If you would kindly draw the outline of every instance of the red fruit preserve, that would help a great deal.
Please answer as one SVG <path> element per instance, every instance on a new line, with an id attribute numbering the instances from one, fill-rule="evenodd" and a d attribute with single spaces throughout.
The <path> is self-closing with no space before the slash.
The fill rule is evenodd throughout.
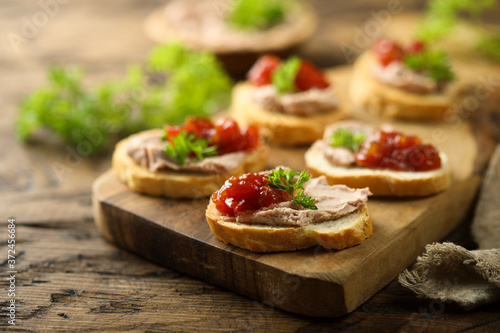
<path id="1" fill-rule="evenodd" d="M 252 68 L 250 70 L 247 76 L 249 82 L 255 86 L 259 87 L 271 84 L 274 71 L 280 67 L 282 63 L 281 59 L 273 55 L 266 55 L 259 58 Z M 294 82 L 298 91 L 306 91 L 315 88 L 320 89 L 324 89 L 330 86 L 329 82 L 325 78 L 322 72 L 311 63 L 301 59 L 301 63 Z"/>
<path id="2" fill-rule="evenodd" d="M 233 119 L 223 118 L 214 123 L 209 118 L 202 118 L 188 117 L 184 125 L 178 126 L 166 126 L 166 137 L 169 141 L 183 131 L 194 134 L 197 138 L 203 138 L 209 140 L 209 146 L 217 146 L 218 155 L 222 155 L 233 152 L 244 151 L 250 151 L 256 148 L 259 144 L 259 132 L 258 127 L 252 125 L 242 130 Z"/>
<path id="3" fill-rule="evenodd" d="M 390 132 L 378 131 L 368 138 L 362 145 L 359 151 L 355 155 L 357 164 L 370 168 L 387 169 L 399 171 L 427 171 L 441 168 L 441 161 L 438 151 L 431 145 L 422 143 L 419 137 L 413 136 L 406 136 L 398 132 Z"/>
<path id="4" fill-rule="evenodd" d="M 212 195 L 212 200 L 219 211 L 226 215 L 233 216 L 237 213 L 248 211 L 255 211 L 281 202 L 288 201 L 292 199 L 288 193 L 284 191 L 274 189 L 268 186 L 267 175 L 254 173 L 250 173 L 239 177 L 232 177 L 226 181 L 222 188 Z"/>

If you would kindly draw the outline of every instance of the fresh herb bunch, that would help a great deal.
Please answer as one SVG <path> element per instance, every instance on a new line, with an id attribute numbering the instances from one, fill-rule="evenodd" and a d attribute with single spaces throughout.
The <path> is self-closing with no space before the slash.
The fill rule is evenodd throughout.
<path id="1" fill-rule="evenodd" d="M 233 6 L 229 11 L 227 17 L 227 21 L 236 28 L 243 30 L 266 30 L 284 21 L 287 12 L 291 4 L 291 0 L 235 0 Z"/>
<path id="2" fill-rule="evenodd" d="M 354 152 L 357 152 L 362 144 L 366 138 L 365 134 L 361 132 L 354 134 L 348 129 L 343 128 L 339 128 L 330 136 L 329 145 L 333 147 L 344 147 Z"/>
<path id="3" fill-rule="evenodd" d="M 66 69 L 59 67 L 52 68 L 49 72 L 47 85 L 31 94 L 22 102 L 17 127 L 17 134 L 21 140 L 26 141 L 36 129 L 46 127 L 56 134 L 66 143 L 76 147 L 91 135 L 98 138 L 91 141 L 93 154 L 105 147 L 115 132 L 121 136 L 130 134 L 146 128 L 161 127 L 166 123 L 179 124 L 183 122 L 186 116 L 208 116 L 228 104 L 231 85 L 231 81 L 213 55 L 206 52 L 191 51 L 177 43 L 157 47 L 150 52 L 147 70 L 138 65 L 130 66 L 126 77 L 119 81 L 103 83 L 93 90 L 83 87 L 83 73 L 78 70 Z M 163 77 L 162 81 L 150 82 L 154 77 Z"/>
<path id="4" fill-rule="evenodd" d="M 497 0 L 429 0 L 428 5 L 427 12 L 422 24 L 419 28 L 418 35 L 420 39 L 429 42 L 445 37 L 451 33 L 459 22 L 467 17 L 473 23 L 477 25 L 481 23 L 481 15 L 484 11 L 489 9 L 497 4 Z M 484 36 L 478 42 L 477 46 L 480 51 L 497 59 L 500 60 L 500 34 L 492 35 L 484 30 Z"/>
<path id="5" fill-rule="evenodd" d="M 92 153 L 98 152 L 106 144 L 108 133 L 112 131 L 118 131 L 124 128 L 131 111 L 128 104 L 117 98 L 127 92 L 126 83 L 102 85 L 92 92 L 85 89 L 82 84 L 82 72 L 77 70 L 67 70 L 60 67 L 55 67 L 49 70 L 48 83 L 45 87 L 34 92 L 21 103 L 20 115 L 16 125 L 17 135 L 21 140 L 26 141 L 35 130 L 40 127 L 45 127 L 57 134 L 65 143 L 76 145 L 91 136 L 96 136 L 92 142 Z"/>
<path id="6" fill-rule="evenodd" d="M 188 133 L 185 131 L 181 131 L 178 136 L 171 139 L 171 142 L 167 142 L 164 152 L 173 159 L 178 165 L 183 166 L 192 153 L 197 160 L 201 160 L 208 157 L 217 155 L 217 146 L 209 146 L 208 140 L 201 138 L 196 138 L 193 133 Z"/>
<path id="7" fill-rule="evenodd" d="M 498 33 L 498 34 L 490 36 L 483 36 L 478 42 L 477 47 L 480 52 L 482 52 L 490 57 L 494 59 L 500 60 L 500 33 Z"/>
<path id="8" fill-rule="evenodd" d="M 300 174 L 292 170 L 284 170 L 280 167 L 278 170 L 274 170 L 270 173 L 266 179 L 269 183 L 267 184 L 271 187 L 275 189 L 284 191 L 290 194 L 294 203 L 308 209 L 318 210 L 315 204 L 315 199 L 309 196 L 305 196 L 303 184 L 311 178 L 311 175 L 304 171 L 303 170 Z M 294 177 L 298 175 L 297 181 L 293 182 Z"/>
<path id="9" fill-rule="evenodd" d="M 452 81 L 455 77 L 451 70 L 447 53 L 441 50 L 424 50 L 420 52 L 406 55 L 403 60 L 405 65 L 416 72 L 421 72 L 428 76 L 436 82 L 445 82 Z"/>
<path id="10" fill-rule="evenodd" d="M 295 82 L 298 73 L 302 62 L 302 60 L 297 57 L 292 57 L 286 61 L 281 64 L 272 74 L 272 83 L 274 87 L 275 87 L 279 94 L 288 93 L 294 93 L 297 89 Z"/>

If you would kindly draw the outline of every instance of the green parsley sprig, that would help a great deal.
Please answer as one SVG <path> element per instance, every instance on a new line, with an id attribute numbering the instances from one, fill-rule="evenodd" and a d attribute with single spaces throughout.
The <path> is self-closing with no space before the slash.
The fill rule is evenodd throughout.
<path id="1" fill-rule="evenodd" d="M 478 50 L 482 52 L 488 56 L 494 59 L 500 60 L 500 32 L 495 35 L 487 36 L 483 36 L 478 42 L 477 46 Z"/>
<path id="2" fill-rule="evenodd" d="M 329 145 L 333 147 L 344 147 L 354 152 L 357 152 L 362 144 L 366 138 L 366 134 L 359 132 L 355 134 L 348 129 L 344 128 L 339 128 L 329 137 Z"/>
<path id="3" fill-rule="evenodd" d="M 243 30 L 265 30 L 277 25 L 284 21 L 287 12 L 291 4 L 291 0 L 236 0 L 232 5 L 233 6 L 228 12 L 227 17 L 227 21 L 236 28 Z"/>
<path id="4" fill-rule="evenodd" d="M 171 139 L 171 142 L 167 142 L 165 148 L 164 152 L 173 159 L 178 165 L 183 166 L 191 155 L 194 153 L 195 159 L 200 160 L 204 159 L 204 158 L 217 155 L 217 146 L 209 146 L 208 140 L 201 138 L 196 138 L 193 133 L 188 133 L 185 131 L 181 131 L 177 136 Z"/>
<path id="5" fill-rule="evenodd" d="M 293 57 L 282 63 L 273 73 L 272 76 L 272 85 L 275 87 L 279 94 L 288 93 L 294 93 L 297 89 L 295 82 L 296 78 L 302 62 L 302 60 L 297 57 Z"/>
<path id="6" fill-rule="evenodd" d="M 415 71 L 423 73 L 438 83 L 452 81 L 455 77 L 454 73 L 451 70 L 447 53 L 441 50 L 424 50 L 414 54 L 409 54 L 404 57 L 403 61 L 406 66 Z"/>
<path id="7" fill-rule="evenodd" d="M 92 145 L 91 153 L 96 153 L 106 146 L 114 136 L 124 136 L 148 128 L 162 127 L 165 123 L 174 124 L 181 124 L 187 116 L 209 116 L 228 105 L 231 87 L 231 81 L 218 62 L 215 56 L 207 52 L 190 51 L 178 43 L 154 47 L 149 57 L 148 66 L 131 65 L 124 79 L 102 83 L 93 89 L 83 85 L 83 73 L 78 70 L 56 67 L 49 70 L 47 85 L 33 92 L 21 103 L 19 116 L 16 127 L 18 137 L 23 141 L 27 141 L 38 128 L 47 128 L 71 146 L 76 147 L 85 140 Z M 159 76 L 163 80 L 151 80 Z"/>
<path id="8" fill-rule="evenodd" d="M 419 39 L 429 42 L 444 38 L 450 34 L 458 26 L 460 22 L 469 22 L 480 28 L 482 36 L 478 40 L 476 47 L 479 51 L 495 59 L 500 60 L 500 42 L 496 42 L 500 39 L 500 33 L 492 34 L 483 26 L 481 26 L 481 14 L 491 8 L 498 4 L 498 0 L 430 0 L 427 5 L 427 11 L 423 21 L 418 30 L 418 35 Z"/>
<path id="9" fill-rule="evenodd" d="M 278 170 L 274 170 L 270 173 L 266 179 L 269 183 L 267 184 L 271 187 L 275 189 L 284 191 L 290 194 L 294 203 L 303 207 L 307 209 L 317 210 L 318 209 L 315 203 L 315 199 L 309 196 L 305 196 L 303 184 L 311 178 L 311 175 L 304 171 L 299 173 L 292 170 L 284 170 L 280 167 Z M 295 176 L 299 175 L 297 181 L 293 181 Z"/>

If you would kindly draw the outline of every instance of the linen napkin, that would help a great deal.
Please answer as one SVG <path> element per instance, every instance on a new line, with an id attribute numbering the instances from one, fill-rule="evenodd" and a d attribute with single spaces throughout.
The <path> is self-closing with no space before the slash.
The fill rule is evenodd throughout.
<path id="1" fill-rule="evenodd" d="M 398 278 L 399 282 L 404 286 L 414 291 L 418 296 L 444 301 L 454 301 L 465 309 L 472 309 L 478 306 L 500 300 L 500 145 L 498 145 L 493 156 L 485 176 L 472 227 L 472 234 L 480 249 L 471 251 L 452 243 L 435 243 L 427 245 L 424 254 L 417 258 L 417 261 L 412 268 L 401 273 Z"/>

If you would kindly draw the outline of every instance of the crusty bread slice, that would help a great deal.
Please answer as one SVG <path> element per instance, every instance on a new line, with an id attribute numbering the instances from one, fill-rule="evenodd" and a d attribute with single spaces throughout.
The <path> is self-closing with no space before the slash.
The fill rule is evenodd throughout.
<path id="1" fill-rule="evenodd" d="M 215 236 L 226 243 L 257 252 L 265 252 L 288 251 L 307 248 L 316 245 L 320 245 L 328 249 L 334 249 L 338 250 L 360 244 L 373 233 L 373 227 L 366 203 L 355 211 L 338 219 L 330 221 L 320 222 L 301 227 L 256 225 L 244 224 L 233 222 L 228 222 L 222 219 L 222 213 L 218 211 L 214 203 L 210 200 L 206 213 L 207 222 Z"/>
<path id="2" fill-rule="evenodd" d="M 406 172 L 387 170 L 381 170 L 358 167 L 346 167 L 336 166 L 330 163 L 324 156 L 322 151 L 313 145 L 305 154 L 306 169 L 314 178 L 324 174 L 330 184 L 344 184 L 353 188 L 361 188 L 368 187 L 374 196 L 425 196 L 439 192 L 447 188 L 450 184 L 450 173 L 446 155 L 441 152 L 440 156 L 442 164 L 440 169 L 422 172 Z"/>
<path id="3" fill-rule="evenodd" d="M 310 116 L 297 116 L 279 113 L 266 110 L 257 105 L 253 100 L 254 92 L 256 88 L 247 82 L 236 84 L 233 90 L 232 95 L 231 116 L 236 119 L 239 123 L 248 125 L 253 124 L 267 130 L 270 142 L 283 146 L 296 146 L 309 144 L 322 137 L 325 126 L 331 123 L 347 118 L 349 114 L 340 106 L 331 112 Z"/>
<path id="4" fill-rule="evenodd" d="M 307 3 L 302 1 L 296 3 L 285 22 L 267 30 L 261 31 L 243 31 L 239 29 L 233 29 L 229 26 L 220 33 L 214 32 L 212 26 L 205 24 L 191 24 L 180 27 L 168 20 L 168 12 L 172 13 L 175 17 L 179 17 L 179 11 L 191 11 L 191 22 L 196 14 L 200 15 L 200 10 L 207 10 L 202 15 L 211 17 L 211 22 L 215 19 L 220 19 L 221 23 L 224 17 L 217 3 L 206 3 L 202 4 L 197 0 L 175 0 L 156 10 L 149 15 L 145 21 L 144 28 L 146 35 L 154 41 L 160 43 L 165 43 L 177 41 L 192 49 L 208 51 L 217 54 L 224 54 L 243 55 L 250 52 L 258 54 L 267 53 L 275 53 L 303 43 L 315 32 L 318 24 L 318 18 L 313 8 Z M 222 8 L 227 4 L 221 4 Z"/>
<path id="5" fill-rule="evenodd" d="M 163 196 L 171 198 L 192 198 L 207 197 L 220 188 L 224 183 L 228 179 L 232 176 L 239 176 L 246 173 L 260 171 L 265 169 L 269 153 L 269 147 L 262 143 L 257 149 L 248 153 L 242 163 L 235 169 L 230 172 L 222 174 L 198 174 L 190 172 L 164 171 L 152 172 L 146 168 L 139 165 L 127 154 L 126 149 L 127 142 L 133 137 L 129 137 L 119 142 L 116 146 L 112 160 L 112 166 L 118 178 L 131 190 L 142 193 L 152 195 Z"/>
<path id="6" fill-rule="evenodd" d="M 370 73 L 376 61 L 375 54 L 371 51 L 366 51 L 357 60 L 354 65 L 350 88 L 350 96 L 354 107 L 362 109 L 379 116 L 391 118 L 414 120 L 444 120 L 448 112 L 452 112 L 452 103 L 457 92 L 457 85 L 452 83 L 447 89 L 445 93 L 423 94 L 413 93 L 381 82 Z"/>

